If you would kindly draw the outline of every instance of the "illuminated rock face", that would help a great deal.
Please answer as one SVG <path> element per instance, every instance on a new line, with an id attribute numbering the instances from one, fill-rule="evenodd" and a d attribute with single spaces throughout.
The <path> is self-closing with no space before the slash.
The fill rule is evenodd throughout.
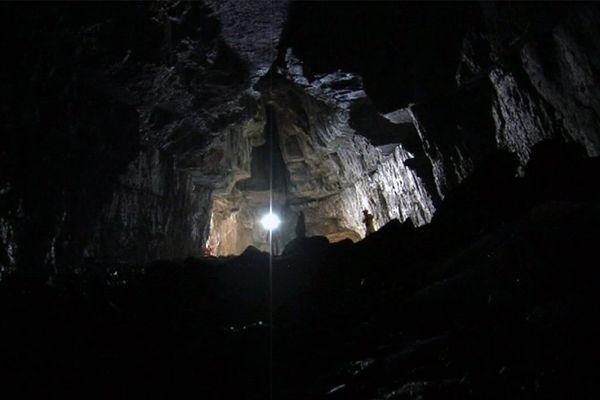
<path id="1" fill-rule="evenodd" d="M 0 271 L 24 268 L 46 272 L 62 268 L 76 268 L 83 260 L 132 263 L 202 254 L 211 214 L 211 198 L 217 191 L 228 191 L 234 180 L 245 173 L 256 132 L 261 133 L 259 105 L 256 92 L 250 88 L 251 77 L 260 68 L 240 58 L 220 34 L 220 22 L 211 9 L 199 2 L 169 2 L 165 3 L 124 3 L 101 6 L 91 4 L 80 7 L 40 4 L 29 10 L 16 4 L 4 5 L 2 39 L 12 57 L 5 70 L 14 79 L 3 79 L 3 94 L 23 92 L 23 99 L 2 98 L 2 110 L 8 110 L 9 147 L 2 147 L 3 172 L 0 185 L 2 195 Z M 274 54 L 273 43 L 254 43 L 258 53 Z M 44 20 L 57 21 L 49 35 Z M 48 48 L 58 49 L 54 57 L 46 57 Z M 279 37 L 280 28 L 274 27 L 271 33 Z M 218 18 L 229 18 L 226 11 Z"/>
<path id="2" fill-rule="evenodd" d="M 223 25 L 222 37 L 248 64 L 250 81 L 259 83 L 248 92 L 245 104 L 255 108 L 238 121 L 223 128 L 204 152 L 207 160 L 191 174 L 211 198 L 203 217 L 198 219 L 196 241 L 202 241 L 202 233 L 208 232 L 207 243 L 216 254 L 238 254 L 249 244 L 268 251 L 267 234 L 257 223 L 269 206 L 269 194 L 265 187 L 249 187 L 247 183 L 267 179 L 265 170 L 252 170 L 253 158 L 260 157 L 258 149 L 266 144 L 272 123 L 278 140 L 274 151 L 278 160 L 273 173 L 282 177 L 274 189 L 274 208 L 282 215 L 283 224 L 277 238 L 279 248 L 294 237 L 294 226 L 299 212 L 304 211 L 308 235 L 324 235 L 333 241 L 348 238 L 357 240 L 364 236 L 362 209 L 371 210 L 379 227 L 393 218 L 410 219 L 417 225 L 427 223 L 434 213 L 436 204 L 467 177 L 499 147 L 516 152 L 523 165 L 528 160 L 530 148 L 541 140 L 560 137 L 568 138 L 584 143 L 592 156 L 598 152 L 597 102 L 589 96 L 594 80 L 594 58 L 583 55 L 598 50 L 589 48 L 593 40 L 577 41 L 575 37 L 595 37 L 592 21 L 597 10 L 577 10 L 555 25 L 550 36 L 525 38 L 516 50 L 512 46 L 523 36 L 517 22 L 507 31 L 500 27 L 504 21 L 513 19 L 510 9 L 485 5 L 481 9 L 482 26 L 466 29 L 455 94 L 413 98 L 418 101 L 384 115 L 377 111 L 364 89 L 361 76 L 341 71 L 306 75 L 302 61 L 295 57 L 292 49 L 280 49 L 279 61 L 269 75 L 263 76 L 273 61 L 272 44 L 279 41 L 258 16 L 254 25 L 232 18 L 241 11 L 239 6 L 225 2 L 214 8 Z M 284 15 L 278 7 L 273 23 L 280 28 Z M 489 39 L 483 44 L 478 29 L 488 31 Z M 544 40 L 549 41 L 556 52 L 549 57 Z M 416 69 L 425 66 L 426 59 L 416 58 Z M 550 68 L 551 58 L 558 60 L 558 70 Z M 206 171 L 215 170 L 213 178 L 208 180 Z M 427 92 L 435 92 L 435 88 L 426 85 Z M 267 107 L 273 116 L 266 118 Z M 252 40 L 258 34 L 263 40 Z"/>
<path id="3" fill-rule="evenodd" d="M 146 68 L 144 92 L 139 94 L 143 101 L 139 108 L 143 146 L 139 154 L 120 178 L 120 189 L 115 191 L 111 200 L 103 209 L 95 229 L 95 238 L 85 251 L 92 255 L 108 253 L 114 259 L 132 262 L 203 254 L 211 221 L 222 220 L 222 226 L 213 225 L 213 236 L 218 233 L 226 238 L 224 254 L 232 253 L 227 247 L 238 250 L 256 242 L 246 225 L 254 218 L 243 213 L 248 207 L 241 207 L 232 197 L 219 203 L 224 193 L 231 194 L 236 182 L 249 177 L 252 148 L 262 141 L 263 112 L 256 93 L 251 86 L 270 66 L 276 55 L 275 51 L 286 9 L 285 1 L 270 5 L 276 14 L 267 15 L 259 7 L 250 7 L 243 2 L 207 2 L 208 9 L 201 4 L 165 6 L 169 17 L 161 21 L 172 36 L 180 26 L 190 26 L 191 30 L 170 44 L 174 61 L 172 65 Z M 221 24 L 219 35 L 207 35 L 204 27 Z M 190 21 L 196 14 L 210 12 L 210 16 L 201 21 Z M 253 11 L 253 18 L 240 19 L 238 15 Z M 227 202 L 231 204 L 223 218 L 222 205 Z"/>
<path id="4" fill-rule="evenodd" d="M 404 148 L 401 142 L 403 130 L 415 131 L 411 121 L 399 122 L 400 128 L 377 112 L 364 92 L 361 79 L 355 75 L 340 72 L 319 77 L 310 83 L 300 74 L 301 66 L 288 53 L 288 77 L 290 84 L 273 89 L 273 103 L 280 106 L 279 118 L 282 123 L 282 152 L 288 168 L 290 179 L 289 191 L 294 203 L 299 203 L 301 208 L 306 207 L 307 228 L 309 233 L 328 235 L 338 239 L 346 234 L 353 239 L 364 237 L 365 228 L 362 222 L 362 210 L 367 209 L 374 213 L 377 228 L 394 218 L 402 220 L 409 218 L 417 225 L 429 222 L 434 209 L 432 202 L 419 177 L 403 163 L 414 156 Z M 380 133 L 377 128 L 388 130 L 391 134 L 383 140 L 375 135 Z M 370 123 L 364 129 L 359 118 Z M 380 142 L 378 147 L 372 142 Z"/>
<path id="5" fill-rule="evenodd" d="M 377 112 L 364 92 L 360 76 L 341 72 L 322 76 L 310 82 L 302 73 L 301 63 L 289 51 L 286 68 L 276 75 L 264 77 L 259 86 L 262 96 L 272 109 L 271 120 L 265 124 L 265 131 L 274 130 L 275 139 L 274 157 L 282 160 L 274 163 L 274 173 L 282 176 L 275 186 L 274 209 L 282 213 L 283 221 L 277 240 L 280 248 L 293 239 L 296 220 L 300 211 L 305 212 L 307 235 L 325 235 L 333 242 L 344 239 L 359 240 L 365 235 L 362 210 L 367 209 L 374 214 L 376 227 L 380 227 L 392 219 L 411 219 L 416 226 L 431 220 L 435 207 L 421 180 L 404 162 L 414 157 L 399 143 L 382 143 L 377 147 L 367 138 L 377 127 L 361 132 L 355 115 L 374 121 L 400 137 L 402 132 L 410 129 L 417 135 L 410 119 L 391 121 Z M 218 254 L 240 254 L 249 244 L 268 251 L 265 232 L 259 224 L 262 213 L 269 209 L 268 185 L 262 186 L 263 191 L 247 190 L 235 185 L 231 192 L 215 195 L 208 245 Z M 250 172 L 251 180 L 260 180 L 258 175 L 267 180 L 268 170 Z"/>
<path id="6" fill-rule="evenodd" d="M 551 137 L 583 143 L 589 155 L 600 155 L 600 104 L 597 89 L 600 53 L 599 8 L 594 4 L 563 4 L 542 9 L 526 3 L 508 7 L 491 1 L 454 7 L 383 2 L 364 8 L 359 4 L 293 2 L 289 13 L 286 1 L 210 1 L 205 2 L 121 3 L 75 7 L 37 4 L 34 13 L 16 4 L 3 4 L 2 44 L 7 48 L 1 83 L 3 132 L 9 132 L 0 149 L 0 272 L 24 268 L 51 271 L 80 264 L 84 259 L 132 263 L 202 254 L 207 244 L 218 254 L 240 253 L 248 244 L 267 250 L 266 233 L 256 225 L 268 204 L 265 169 L 257 168 L 270 134 L 277 136 L 275 205 L 284 220 L 278 239 L 281 246 L 293 238 L 297 215 L 304 210 L 308 235 L 325 235 L 331 240 L 363 238 L 362 209 L 370 209 L 379 228 L 393 217 L 420 225 L 429 222 L 438 203 L 500 147 L 515 152 L 524 165 L 534 144 Z M 372 30 L 357 29 L 356 20 L 371 24 Z"/>

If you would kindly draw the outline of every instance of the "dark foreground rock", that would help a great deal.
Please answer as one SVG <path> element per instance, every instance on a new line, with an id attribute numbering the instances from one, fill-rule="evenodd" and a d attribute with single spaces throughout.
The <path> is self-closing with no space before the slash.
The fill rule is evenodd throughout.
<path id="1" fill-rule="evenodd" d="M 468 207 L 453 206 L 452 195 L 431 224 L 417 228 L 395 220 L 361 242 L 328 243 L 324 238 L 304 238 L 290 244 L 282 256 L 270 259 L 268 254 L 251 247 L 239 257 L 160 261 L 144 265 L 83 265 L 78 274 L 54 276 L 49 282 L 14 274 L 0 281 L 0 374 L 2 395 L 17 392 L 20 398 L 46 397 L 109 398 L 153 397 L 176 398 L 192 395 L 208 399 L 264 399 L 271 398 L 300 399 L 561 399 L 598 397 L 598 369 L 593 367 L 599 354 L 598 239 L 600 235 L 600 206 L 597 189 L 591 183 L 597 173 L 597 159 L 573 158 L 563 164 L 543 165 L 543 154 L 553 153 L 553 144 L 533 156 L 525 178 L 514 178 L 491 167 L 475 175 L 454 193 L 455 198 L 479 198 Z M 567 183 L 574 174 L 585 184 L 553 186 L 552 175 Z M 492 194 L 501 187 L 506 212 L 501 212 Z"/>

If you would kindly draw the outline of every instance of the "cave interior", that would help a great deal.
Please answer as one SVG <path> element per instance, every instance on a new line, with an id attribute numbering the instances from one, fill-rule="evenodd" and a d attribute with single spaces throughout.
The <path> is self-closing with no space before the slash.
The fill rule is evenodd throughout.
<path id="1" fill-rule="evenodd" d="M 23 397 L 179 398 L 195 395 L 210 399 L 537 399 L 598 398 L 598 334 L 600 204 L 600 5 L 595 2 L 461 2 L 238 0 L 168 1 L 136 2 L 2 2 L 0 97 L 0 394 Z M 272 233 L 260 225 L 261 217 L 273 210 L 282 222 Z M 367 235 L 363 209 L 372 214 L 375 232 Z"/>

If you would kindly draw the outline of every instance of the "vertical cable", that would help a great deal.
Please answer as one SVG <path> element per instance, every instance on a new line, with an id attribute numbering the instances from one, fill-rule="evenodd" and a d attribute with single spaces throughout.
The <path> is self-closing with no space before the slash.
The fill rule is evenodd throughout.
<path id="1" fill-rule="evenodd" d="M 273 251 L 272 230 L 270 230 L 269 237 L 270 246 L 269 259 L 269 361 L 268 365 L 269 393 L 269 399 L 273 400 Z M 269 211 L 272 216 L 273 209 L 273 144 L 274 140 L 273 119 L 273 110 L 271 109 L 269 114 L 267 114 L 267 118 L 270 139 L 269 152 Z M 270 0 L 270 9 L 271 25 L 269 25 L 269 45 L 270 57 L 269 61 L 272 62 L 273 56 L 273 33 L 272 31 L 274 22 L 273 13 L 273 0 Z M 269 75 L 269 99 L 272 99 L 273 79 L 272 75 Z M 267 109 L 264 110 L 267 113 Z"/>
<path id="2" fill-rule="evenodd" d="M 269 371 L 269 399 L 273 400 L 273 234 L 272 230 L 269 230 L 269 245 L 270 249 L 269 254 L 269 361 L 268 365 Z M 269 139 L 270 143 L 269 148 L 269 212 L 271 216 L 273 212 L 273 130 L 272 115 L 266 109 L 268 121 Z"/>

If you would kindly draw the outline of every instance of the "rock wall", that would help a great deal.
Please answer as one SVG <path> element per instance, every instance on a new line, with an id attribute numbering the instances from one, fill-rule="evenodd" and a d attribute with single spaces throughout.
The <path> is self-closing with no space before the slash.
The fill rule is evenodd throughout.
<path id="1" fill-rule="evenodd" d="M 249 86 L 251 82 L 248 61 L 240 58 L 221 37 L 220 21 L 210 8 L 199 2 L 174 1 L 150 3 L 79 4 L 75 5 L 41 3 L 28 7 L 4 3 L 2 44 L 9 61 L 2 66 L 2 91 L 3 135 L 1 179 L 2 195 L 0 269 L 46 274 L 63 269 L 78 269 L 84 260 L 106 263 L 136 263 L 158 258 L 182 257 L 201 254 L 207 236 L 212 192 L 229 185 L 229 173 L 248 161 L 238 157 L 236 133 L 253 124 L 257 109 L 257 95 Z"/>
<path id="2" fill-rule="evenodd" d="M 393 140 L 402 140 L 402 134 L 406 129 L 406 122 L 394 124 L 377 112 L 364 92 L 361 78 L 351 73 L 337 72 L 320 76 L 310 82 L 303 74 L 302 64 L 288 51 L 286 68 L 281 71 L 283 77 L 265 77 L 262 90 L 277 111 L 278 122 L 281 132 L 281 149 L 289 174 L 289 200 L 297 210 L 302 209 L 306 212 L 307 233 L 327 235 L 337 238 L 348 237 L 356 239 L 364 236 L 364 225 L 362 221 L 362 210 L 367 209 L 374 213 L 378 228 L 393 218 L 410 219 L 417 225 L 429 222 L 434 210 L 432 201 L 419 176 L 404 163 L 414 157 L 402 144 Z M 380 135 L 385 130 L 389 131 L 389 135 Z M 369 123 L 365 124 L 361 119 L 367 119 Z M 407 123 L 412 127 L 412 120 Z"/>
<path id="3" fill-rule="evenodd" d="M 585 146 L 590 156 L 600 155 L 600 100 L 596 93 L 600 67 L 600 45 L 597 40 L 600 35 L 598 24 L 600 13 L 597 5 L 583 5 L 573 10 L 552 30 L 551 35 L 540 37 L 524 46 L 520 54 L 524 69 L 540 97 L 550 106 L 554 113 L 554 118 L 564 130 L 564 136 Z M 553 59 L 552 63 L 547 62 L 548 58 Z"/>
<path id="4" fill-rule="evenodd" d="M 291 240 L 298 211 L 305 211 L 308 233 L 356 240 L 364 235 L 361 212 L 365 207 L 375 214 L 377 227 L 394 218 L 411 219 L 417 226 L 428 222 L 441 200 L 500 148 L 510 150 L 525 164 L 533 144 L 554 137 L 583 144 L 591 156 L 600 154 L 600 101 L 596 91 L 600 60 L 599 6 L 594 3 L 552 3 L 542 8 L 530 3 L 481 2 L 450 6 L 385 3 L 366 8 L 359 4 L 213 1 L 201 2 L 174 1 L 149 3 L 69 4 L 39 3 L 26 8 L 16 3 L 2 3 L 2 49 L 7 61 L 0 66 L 2 141 L 0 148 L 0 273 L 19 271 L 46 274 L 79 267 L 83 260 L 133 263 L 201 254 L 208 242 L 222 254 L 239 252 L 250 243 L 266 250 L 265 234 L 255 226 L 266 203 L 265 190 L 249 190 L 257 155 L 267 141 L 270 123 L 275 125 L 284 184 L 277 188 L 276 204 L 285 219 L 281 241 Z M 357 21 L 374 28 L 366 35 L 356 28 Z"/>
<path id="5" fill-rule="evenodd" d="M 136 160 L 129 164 L 127 172 L 119 178 L 119 187 L 114 192 L 110 201 L 103 209 L 94 230 L 95 238 L 85 250 L 85 256 L 95 259 L 124 262 L 146 262 L 159 258 L 173 259 L 186 254 L 200 254 L 202 249 L 201 245 L 206 235 L 205 228 L 209 215 L 210 189 L 193 184 L 193 177 L 185 171 L 179 170 L 173 159 L 160 159 L 165 156 L 155 149 L 141 152 Z"/>
<path id="6" fill-rule="evenodd" d="M 498 148 L 509 150 L 517 155 L 522 165 L 527 163 L 531 148 L 537 143 L 551 138 L 577 142 L 585 146 L 590 157 L 598 154 L 599 127 L 598 96 L 592 92 L 598 80 L 600 53 L 597 43 L 600 36 L 597 27 L 599 8 L 597 4 L 579 4 L 555 3 L 544 9 L 528 4 L 485 2 L 479 4 L 479 11 L 471 15 L 471 24 L 464 34 L 457 71 L 455 90 L 441 93 L 435 97 L 413 103 L 410 108 L 420 135 L 424 151 L 431 165 L 437 194 L 441 199 L 456 186 Z"/>
<path id="7" fill-rule="evenodd" d="M 226 43 L 238 54 L 248 67 L 252 83 L 256 83 L 270 68 L 277 55 L 277 48 L 281 35 L 282 30 L 287 18 L 289 4 L 289 0 L 258 0 L 248 1 L 226 0 L 206 0 L 207 5 L 214 11 L 211 15 L 219 20 L 221 24 L 221 35 Z"/>
<path id="8" fill-rule="evenodd" d="M 488 76 L 495 90 L 493 106 L 497 140 L 500 147 L 509 149 L 517 154 L 523 163 L 527 161 L 530 147 L 541 140 L 552 138 L 560 138 L 581 143 L 592 157 L 599 154 L 600 110 L 597 96 L 593 92 L 599 77 L 600 50 L 598 43 L 599 32 L 597 25 L 600 16 L 597 4 L 579 4 L 575 6 L 556 4 L 546 10 L 532 10 L 524 5 L 515 9 L 499 4 L 483 6 L 490 38 L 490 59 L 494 62 Z M 501 32 L 498 23 L 510 19 L 514 21 L 511 27 Z M 516 18 L 518 12 L 522 17 Z"/>
<path id="9" fill-rule="evenodd" d="M 326 235 L 332 242 L 344 239 L 359 240 L 366 234 L 361 210 L 368 209 L 375 215 L 376 226 L 380 227 L 392 219 L 411 219 L 416 226 L 429 222 L 434 212 L 433 202 L 420 177 L 405 164 L 415 156 L 394 140 L 406 140 L 407 133 L 416 137 L 417 133 L 410 118 L 401 121 L 388 119 L 376 111 L 363 90 L 361 78 L 354 74 L 338 72 L 317 77 L 311 81 L 303 75 L 302 63 L 289 50 L 286 56 L 285 65 L 265 76 L 258 82 L 257 89 L 272 114 L 265 122 L 264 138 L 270 129 L 276 137 L 274 153 L 283 161 L 272 165 L 283 170 L 270 172 L 282 176 L 284 181 L 273 186 L 273 209 L 279 213 L 284 221 L 276 234 L 279 250 L 295 236 L 294 228 L 300 211 L 305 213 L 307 235 Z M 259 189 L 242 184 L 245 177 L 257 182 L 261 173 L 266 180 L 269 172 L 249 171 L 231 180 L 241 183 L 215 197 L 208 244 L 215 255 L 239 254 L 250 244 L 264 250 L 269 250 L 266 232 L 259 224 L 260 216 L 270 208 L 270 197 L 268 185 Z M 248 147 L 237 150 L 238 154 L 249 154 Z"/>

